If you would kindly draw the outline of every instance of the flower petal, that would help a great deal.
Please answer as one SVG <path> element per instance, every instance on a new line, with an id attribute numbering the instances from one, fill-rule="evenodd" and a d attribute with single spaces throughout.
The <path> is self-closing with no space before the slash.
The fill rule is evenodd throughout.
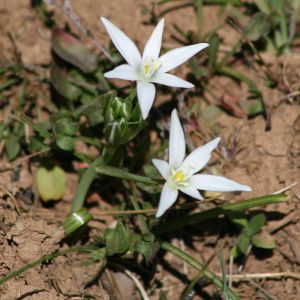
<path id="1" fill-rule="evenodd" d="M 150 37 L 145 46 L 143 54 L 143 59 L 147 57 L 152 57 L 156 59 L 158 58 L 160 51 L 161 47 L 163 30 L 164 26 L 164 19 L 161 19 L 152 33 L 151 37 Z"/>
<path id="2" fill-rule="evenodd" d="M 184 158 L 185 154 L 186 146 L 185 142 L 184 133 L 177 114 L 177 112 L 175 109 L 172 111 L 171 120 L 170 132 L 169 145 L 169 164 L 170 164 L 172 168 L 179 168 Z"/>
<path id="3" fill-rule="evenodd" d="M 154 84 L 146 82 L 138 81 L 137 84 L 137 95 L 142 114 L 143 119 L 146 119 L 149 113 L 151 107 L 154 101 L 155 96 L 155 92 L 156 92 Z"/>
<path id="4" fill-rule="evenodd" d="M 173 205 L 177 198 L 178 194 L 178 190 L 176 189 L 171 188 L 168 184 L 169 183 L 165 183 L 162 190 L 160 198 L 160 200 L 157 212 L 156 213 L 156 217 L 158 218 L 162 216 L 167 209 Z"/>
<path id="5" fill-rule="evenodd" d="M 110 21 L 103 17 L 101 17 L 101 19 L 112 41 L 120 53 L 128 63 L 129 64 L 137 68 L 139 68 L 139 67 L 141 63 L 141 57 L 140 53 L 138 49 L 131 39 L 124 34 L 119 28 L 110 22 Z"/>
<path id="6" fill-rule="evenodd" d="M 200 147 L 196 149 L 186 157 L 182 165 L 182 168 L 188 173 L 194 174 L 200 170 L 207 164 L 211 157 L 211 153 L 217 146 L 221 139 L 218 137 L 203 146 Z"/>
<path id="7" fill-rule="evenodd" d="M 159 68 L 157 72 L 160 73 L 168 72 L 181 64 L 193 56 L 200 51 L 207 47 L 209 45 L 206 43 L 201 43 L 197 44 L 178 48 L 170 51 L 160 57 L 159 60 L 162 64 L 160 68 Z"/>
<path id="8" fill-rule="evenodd" d="M 193 88 L 194 86 L 193 84 L 178 77 L 174 75 L 167 73 L 157 73 L 151 78 L 151 82 L 157 83 L 159 84 L 163 84 L 168 86 L 186 88 Z"/>
<path id="9" fill-rule="evenodd" d="M 104 73 L 104 77 L 109 78 L 113 78 L 125 80 L 137 80 L 139 79 L 139 75 L 135 68 L 132 66 L 127 64 L 123 64 L 123 65 L 118 66 L 112 70 L 108 72 Z"/>
<path id="10" fill-rule="evenodd" d="M 188 187 L 180 188 L 179 190 L 184 193 L 191 197 L 192 197 L 198 200 L 203 200 L 203 198 L 200 193 L 197 189 L 191 186 L 186 186 Z"/>
<path id="11" fill-rule="evenodd" d="M 152 162 L 154 165 L 158 170 L 164 179 L 167 179 L 170 168 L 169 164 L 165 161 L 158 159 L 152 159 Z"/>
<path id="12" fill-rule="evenodd" d="M 190 185 L 198 189 L 203 190 L 219 192 L 243 191 L 251 191 L 253 190 L 249 187 L 238 183 L 221 176 L 217 176 L 204 174 L 196 174 L 198 175 L 193 175 L 190 180 Z"/>

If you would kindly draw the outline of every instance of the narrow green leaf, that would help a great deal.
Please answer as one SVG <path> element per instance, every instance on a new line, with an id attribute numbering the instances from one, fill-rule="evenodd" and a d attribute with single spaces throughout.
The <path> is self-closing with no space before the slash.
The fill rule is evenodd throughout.
<path id="1" fill-rule="evenodd" d="M 203 19 L 203 0 L 194 0 L 194 1 L 196 8 L 197 16 L 197 20 L 198 34 L 199 38 L 202 37 L 202 33 Z"/>
<path id="2" fill-rule="evenodd" d="M 85 224 L 87 224 L 92 218 L 92 217 L 89 213 L 85 207 L 83 207 L 75 213 L 75 212 L 67 218 L 64 222 L 62 226 L 63 226 L 65 233 L 66 236 L 72 233 Z"/>
<path id="3" fill-rule="evenodd" d="M 217 63 L 217 56 L 219 51 L 219 47 L 220 41 L 218 34 L 214 33 L 210 38 L 209 42 L 208 57 L 208 66 L 211 71 L 214 71 L 216 67 Z"/>
<path id="4" fill-rule="evenodd" d="M 226 66 L 221 67 L 223 68 L 218 69 L 218 74 L 228 76 L 236 80 L 245 82 L 249 87 L 252 90 L 258 90 L 258 89 L 255 83 L 249 78 L 244 74 L 240 72 Z"/>
<path id="5" fill-rule="evenodd" d="M 222 252 L 220 255 L 221 263 L 222 274 L 223 286 L 224 299 L 227 300 L 231 299 L 230 298 L 230 296 L 228 290 L 227 280 L 226 265 L 224 260 L 224 256 Z"/>
<path id="6" fill-rule="evenodd" d="M 110 162 L 114 157 L 116 154 L 118 149 L 117 148 L 113 148 L 109 146 L 105 146 L 107 147 L 104 147 L 100 156 L 91 163 L 90 167 L 86 170 L 82 176 L 78 186 L 77 189 L 72 205 L 72 212 L 76 212 L 77 211 L 81 208 L 83 207 L 86 196 L 91 185 L 93 181 L 97 176 L 98 175 L 94 168 L 99 166 L 102 164 L 106 164 Z"/>
<path id="7" fill-rule="evenodd" d="M 28 263 L 24 266 L 15 271 L 10 272 L 6 275 L 0 279 L 0 285 L 4 284 L 5 283 L 11 279 L 27 271 L 35 266 L 40 265 L 38 264 L 48 263 L 55 258 L 61 256 L 74 252 L 81 251 L 79 250 L 84 250 L 85 246 L 78 246 L 74 247 L 71 247 L 61 251 L 56 251 L 50 254 L 45 255 L 36 260 L 33 261 Z"/>
<path id="8" fill-rule="evenodd" d="M 193 278 L 189 284 L 184 290 L 180 298 L 181 299 L 189 299 L 190 292 L 191 293 L 192 293 L 194 288 L 198 283 L 200 279 L 200 278 L 204 277 L 203 272 L 204 271 L 199 271 Z"/>
<path id="9" fill-rule="evenodd" d="M 210 279 L 213 284 L 221 291 L 223 290 L 223 283 L 221 279 L 214 273 L 208 269 L 205 265 L 201 263 L 196 260 L 191 256 L 185 252 L 169 243 L 165 241 L 161 241 L 161 248 L 168 251 L 172 253 L 176 256 L 180 258 L 187 263 L 193 267 L 197 270 L 203 272 L 203 275 Z M 229 287 L 228 290 L 229 300 L 240 300 L 240 297 L 233 292 Z"/>
<path id="10" fill-rule="evenodd" d="M 45 128 L 40 125 L 34 123 L 28 118 L 25 115 L 21 114 L 20 114 L 16 116 L 23 122 L 36 131 L 43 137 L 46 138 L 51 138 L 52 136 L 50 132 L 45 129 Z"/>
<path id="11" fill-rule="evenodd" d="M 269 32 L 271 28 L 271 21 L 269 17 L 262 13 L 258 13 L 251 17 L 250 21 L 246 28 L 245 27 L 244 33 L 247 37 L 249 39 L 252 41 L 256 41 L 260 39 L 262 37 L 268 35 Z"/>
<path id="12" fill-rule="evenodd" d="M 154 184 L 156 185 L 160 183 L 160 180 L 157 180 L 145 177 L 138 175 L 133 174 L 126 171 L 125 170 L 114 167 L 108 166 L 100 166 L 95 169 L 98 173 L 114 177 L 127 180 L 139 182 L 147 184 Z"/>
<path id="13" fill-rule="evenodd" d="M 271 11 L 270 12 L 270 8 L 267 1 L 265 0 L 253 0 L 255 4 L 256 4 L 260 11 L 268 15 L 270 15 Z"/>
<path id="14" fill-rule="evenodd" d="M 15 85 L 19 83 L 21 81 L 17 78 L 11 78 L 0 84 L 0 91 L 10 88 L 10 87 Z"/>
<path id="15" fill-rule="evenodd" d="M 245 200 L 240 201 L 236 203 L 227 204 L 214 208 L 204 211 L 186 216 L 182 216 L 178 218 L 172 220 L 168 220 L 168 222 L 163 224 L 159 224 L 152 228 L 152 232 L 156 234 L 160 234 L 175 230 L 183 227 L 195 224 L 209 220 L 225 214 L 229 211 L 243 211 L 247 209 L 261 206 L 283 202 L 286 198 L 285 194 L 278 194 L 276 195 L 268 195 L 256 198 Z"/>

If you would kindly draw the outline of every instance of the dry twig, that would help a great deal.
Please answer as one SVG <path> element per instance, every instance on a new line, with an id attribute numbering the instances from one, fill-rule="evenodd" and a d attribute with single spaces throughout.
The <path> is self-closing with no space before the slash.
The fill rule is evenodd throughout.
<path id="1" fill-rule="evenodd" d="M 115 61 L 108 51 L 105 48 L 95 37 L 93 33 L 89 30 L 84 27 L 81 22 L 79 17 L 76 15 L 74 11 L 71 3 L 70 0 L 64 0 L 64 4 L 62 5 L 57 2 L 59 1 L 51 0 L 45 0 L 43 1 L 47 4 L 53 5 L 57 7 L 71 20 L 81 33 L 82 33 L 89 38 L 90 38 L 93 43 L 112 63 L 115 63 Z"/>
<path id="2" fill-rule="evenodd" d="M 300 280 L 300 273 L 296 273 L 288 271 L 284 272 L 277 272 L 271 273 L 273 272 L 267 273 L 258 273 L 246 274 L 248 273 L 242 274 L 232 274 L 232 281 L 236 282 L 243 281 L 248 281 L 256 279 L 274 279 L 290 278 L 298 280 Z M 221 277 L 223 275 L 220 273 L 216 273 L 217 275 Z"/>

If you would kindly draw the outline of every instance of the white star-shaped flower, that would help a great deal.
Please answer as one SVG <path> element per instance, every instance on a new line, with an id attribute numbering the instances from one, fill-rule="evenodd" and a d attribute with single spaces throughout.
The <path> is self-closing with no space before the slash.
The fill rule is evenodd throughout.
<path id="1" fill-rule="evenodd" d="M 163 187 L 158 208 L 156 215 L 157 218 L 163 215 L 166 210 L 176 201 L 179 191 L 199 200 L 202 200 L 203 198 L 198 190 L 202 190 L 220 192 L 243 191 L 251 191 L 250 187 L 235 182 L 224 177 L 205 174 L 194 174 L 198 172 L 207 164 L 211 157 L 211 153 L 217 146 L 220 141 L 220 137 L 216 138 L 203 146 L 196 149 L 185 158 L 186 147 L 183 130 L 180 123 L 176 110 L 174 109 L 172 113 L 171 120 L 169 144 L 169 162 L 158 159 L 153 159 L 152 162 L 166 181 Z"/>
<path id="2" fill-rule="evenodd" d="M 163 19 L 159 22 L 145 46 L 142 57 L 134 42 L 129 38 L 117 27 L 105 18 L 100 17 L 112 41 L 120 53 L 124 58 L 128 64 L 123 64 L 104 74 L 105 78 L 113 78 L 117 79 L 137 81 L 137 95 L 142 114 L 143 119 L 147 118 L 151 107 L 154 101 L 156 91 L 153 83 L 157 83 L 174 87 L 189 88 L 195 87 L 194 85 L 178 77 L 167 72 L 175 68 L 208 46 L 208 43 L 203 43 L 187 46 L 172 50 L 159 57 L 161 46 L 164 23 Z"/>

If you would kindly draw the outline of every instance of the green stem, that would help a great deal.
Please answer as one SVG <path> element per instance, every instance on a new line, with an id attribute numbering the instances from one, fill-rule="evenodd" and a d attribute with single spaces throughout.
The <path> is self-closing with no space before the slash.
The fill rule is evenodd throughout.
<path id="1" fill-rule="evenodd" d="M 200 263 L 191 256 L 180 249 L 169 243 L 165 241 L 161 241 L 161 248 L 172 253 L 193 267 L 197 270 L 203 273 L 203 275 L 210 279 L 213 284 L 221 291 L 223 291 L 223 283 L 221 279 L 211 271 L 204 265 Z M 228 296 L 229 294 L 231 300 L 240 300 L 239 296 L 235 294 L 232 290 L 228 288 Z"/>
<path id="2" fill-rule="evenodd" d="M 85 198 L 91 185 L 93 181 L 96 177 L 97 176 L 97 172 L 95 171 L 95 167 L 100 165 L 103 161 L 103 157 L 102 155 L 97 158 L 85 172 L 83 175 L 77 188 L 76 194 L 73 201 L 72 206 L 72 212 L 76 212 L 83 207 Z"/>
<path id="3" fill-rule="evenodd" d="M 201 39 L 202 35 L 202 31 L 203 15 L 203 0 L 195 0 L 195 3 L 197 15 L 197 19 L 198 35 L 199 39 Z"/>
<path id="4" fill-rule="evenodd" d="M 108 146 L 103 149 L 102 155 L 97 158 L 85 172 L 81 178 L 80 182 L 77 188 L 76 194 L 73 201 L 72 206 L 72 213 L 76 212 L 82 208 L 83 207 L 85 198 L 91 185 L 93 181 L 97 176 L 98 174 L 95 170 L 95 168 L 100 166 L 100 165 L 109 163 L 109 162 L 113 157 L 117 150 L 117 147 L 114 147 Z"/>
<path id="5" fill-rule="evenodd" d="M 31 268 L 37 265 L 44 263 L 46 263 L 55 258 L 59 256 L 62 256 L 69 253 L 79 250 L 83 248 L 82 246 L 77 246 L 59 252 L 55 252 L 51 254 L 46 255 L 38 259 L 27 264 L 23 267 L 13 272 L 11 272 L 5 276 L 0 279 L 0 285 L 4 284 L 6 282 L 16 276 L 20 275 L 20 274 L 25 272 Z"/>
<path id="6" fill-rule="evenodd" d="M 154 179 L 143 176 L 137 175 L 134 174 L 122 169 L 106 165 L 101 165 L 96 168 L 97 173 L 122 179 L 138 182 L 146 184 L 157 185 L 164 182 L 163 180 L 158 179 Z"/>

